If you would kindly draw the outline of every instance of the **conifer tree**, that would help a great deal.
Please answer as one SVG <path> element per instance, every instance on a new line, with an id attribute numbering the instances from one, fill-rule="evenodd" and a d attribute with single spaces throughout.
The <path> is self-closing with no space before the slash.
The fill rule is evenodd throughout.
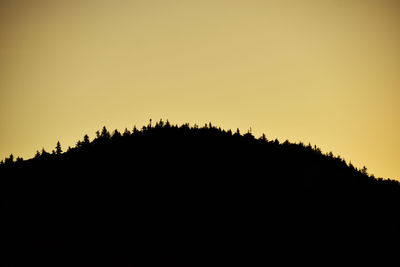
<path id="1" fill-rule="evenodd" d="M 124 137 L 130 136 L 130 132 L 126 127 L 123 134 Z"/>
<path id="2" fill-rule="evenodd" d="M 104 126 L 103 126 L 101 134 L 101 137 L 105 139 L 109 139 L 110 138 L 110 134 L 106 127 Z"/>
<path id="3" fill-rule="evenodd" d="M 83 144 L 85 145 L 89 145 L 90 142 L 89 137 L 86 133 L 83 140 Z"/>
<path id="4" fill-rule="evenodd" d="M 112 139 L 117 139 L 121 137 L 121 133 L 116 129 L 115 129 L 112 136 L 114 138 Z"/>
<path id="5" fill-rule="evenodd" d="M 14 162 L 14 158 L 13 154 L 9 154 L 11 155 L 7 158 L 5 158 L 5 164 L 9 164 Z"/>
<path id="6" fill-rule="evenodd" d="M 56 151 L 55 151 L 57 155 L 60 155 L 62 152 L 62 150 L 60 142 L 58 140 L 56 147 Z"/>
<path id="7" fill-rule="evenodd" d="M 42 149 L 41 154 L 42 156 L 46 156 L 50 154 L 43 148 Z"/>
<path id="8" fill-rule="evenodd" d="M 263 141 L 267 141 L 266 135 L 263 133 L 260 139 Z"/>

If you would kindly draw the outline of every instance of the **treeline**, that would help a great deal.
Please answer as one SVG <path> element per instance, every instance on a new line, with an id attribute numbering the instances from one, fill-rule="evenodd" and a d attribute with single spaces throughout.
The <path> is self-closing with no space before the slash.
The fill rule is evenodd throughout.
<path id="1" fill-rule="evenodd" d="M 334 156 L 332 152 L 324 154 L 322 153 L 320 148 L 315 145 L 313 147 L 309 142 L 308 146 L 301 142 L 297 143 L 291 143 L 287 140 L 282 143 L 277 139 L 271 140 L 267 140 L 265 134 L 258 138 L 255 138 L 249 130 L 246 134 L 241 134 L 239 128 L 234 132 L 216 127 L 209 123 L 201 127 L 195 124 L 191 127 L 188 123 L 180 125 L 171 125 L 168 119 L 165 123 L 162 119 L 153 125 L 151 119 L 150 122 L 147 126 L 143 126 L 140 130 L 135 127 L 131 130 L 126 129 L 122 133 L 116 129 L 110 133 L 104 125 L 101 131 L 96 131 L 96 136 L 91 142 L 88 134 L 84 135 L 83 140 L 78 140 L 75 147 L 68 147 L 66 153 L 72 153 L 92 147 L 100 146 L 106 143 L 123 142 L 128 139 L 137 137 L 148 134 L 159 134 L 162 130 L 164 135 L 168 131 L 172 131 L 169 133 L 189 134 L 198 135 L 205 132 L 209 135 L 223 136 L 229 138 L 231 137 L 240 138 L 249 142 L 256 142 L 261 145 L 269 144 L 272 145 L 278 145 L 282 147 L 305 151 L 311 152 L 342 164 L 346 164 L 350 169 L 375 179 L 374 175 L 368 175 L 367 169 L 365 166 L 361 169 L 355 168 L 351 162 L 348 163 L 339 156 Z M 61 155 L 63 152 L 60 142 L 58 141 L 54 149 L 49 153 L 44 148 L 40 151 L 36 151 L 34 158 L 37 159 L 42 159 Z M 15 158 L 13 154 L 9 154 L 11 155 L 0 161 L 0 165 L 11 165 L 14 163 L 21 163 L 24 161 L 22 157 Z M 379 180 L 383 180 L 382 178 L 378 178 Z M 393 180 L 392 182 L 397 182 Z"/>
<path id="2" fill-rule="evenodd" d="M 190 127 L 189 123 L 179 125 L 173 125 L 167 120 L 165 123 L 162 119 L 153 125 L 151 119 L 148 125 L 139 129 L 135 127 L 131 130 L 125 129 L 122 133 L 116 129 L 111 132 L 104 126 L 101 131 L 96 131 L 94 139 L 91 142 L 88 134 L 84 135 L 83 139 L 77 141 L 75 147 L 68 147 L 64 153 L 59 140 L 54 148 L 49 154 L 44 148 L 40 151 L 36 151 L 34 158 L 27 161 L 34 161 L 60 158 L 61 154 L 75 154 L 81 151 L 94 150 L 103 146 L 108 146 L 117 143 L 130 142 L 128 140 L 139 139 L 146 135 L 150 136 L 155 135 L 179 135 L 198 137 L 214 137 L 231 139 L 237 141 L 250 143 L 274 149 L 278 147 L 288 153 L 304 153 L 309 156 L 320 157 L 326 161 L 336 163 L 337 167 L 343 168 L 345 165 L 354 175 L 363 176 L 372 180 L 376 179 L 380 182 L 395 184 L 400 184 L 395 180 L 379 178 L 369 174 L 366 167 L 359 169 L 349 162 L 339 156 L 336 156 L 331 152 L 323 154 L 320 148 L 315 145 L 313 147 L 309 142 L 308 146 L 301 142 L 297 143 L 291 143 L 287 140 L 281 143 L 278 139 L 271 140 L 267 140 L 265 134 L 258 138 L 254 137 L 250 130 L 242 135 L 238 129 L 234 132 L 231 130 L 224 130 L 209 123 L 200 127 L 196 124 Z M 22 157 L 15 158 L 13 154 L 9 154 L 11 155 L 0 162 L 0 166 L 10 166 L 22 164 L 24 161 Z"/>

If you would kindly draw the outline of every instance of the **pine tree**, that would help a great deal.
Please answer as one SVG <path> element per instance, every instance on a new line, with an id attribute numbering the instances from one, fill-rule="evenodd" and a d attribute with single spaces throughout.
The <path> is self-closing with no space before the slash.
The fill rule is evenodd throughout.
<path id="1" fill-rule="evenodd" d="M 240 134 L 241 136 L 240 131 L 238 127 L 234 135 L 236 136 L 240 136 Z"/>
<path id="2" fill-rule="evenodd" d="M 124 137 L 126 137 L 130 136 L 130 132 L 126 127 L 125 130 L 123 134 Z"/>
<path id="3" fill-rule="evenodd" d="M 363 175 L 368 175 L 368 170 L 366 166 L 363 166 L 362 170 L 361 168 L 361 173 L 365 174 Z"/>
<path id="4" fill-rule="evenodd" d="M 120 132 L 116 129 L 115 129 L 112 136 L 113 139 L 117 139 L 121 137 L 121 136 Z"/>
<path id="5" fill-rule="evenodd" d="M 86 145 L 84 146 L 89 145 L 90 142 L 89 137 L 86 133 L 83 140 L 83 145 Z"/>
<path id="6" fill-rule="evenodd" d="M 50 154 L 43 148 L 42 147 L 41 155 L 43 156 L 47 156 Z"/>
<path id="7" fill-rule="evenodd" d="M 263 133 L 260 139 L 263 141 L 267 141 L 266 135 Z"/>
<path id="8" fill-rule="evenodd" d="M 60 155 L 62 152 L 62 150 L 60 142 L 58 140 L 56 147 L 56 151 L 55 151 L 57 155 Z"/>
<path id="9" fill-rule="evenodd" d="M 9 164 L 14 162 L 14 158 L 13 154 L 9 154 L 11 155 L 7 158 L 5 158 L 5 164 Z"/>
<path id="10" fill-rule="evenodd" d="M 76 144 L 77 149 L 78 148 L 81 148 L 83 144 L 82 141 L 78 140 Z"/>
<path id="11" fill-rule="evenodd" d="M 109 139 L 110 138 L 110 134 L 106 127 L 104 126 L 103 126 L 101 134 L 101 137 L 105 139 Z"/>

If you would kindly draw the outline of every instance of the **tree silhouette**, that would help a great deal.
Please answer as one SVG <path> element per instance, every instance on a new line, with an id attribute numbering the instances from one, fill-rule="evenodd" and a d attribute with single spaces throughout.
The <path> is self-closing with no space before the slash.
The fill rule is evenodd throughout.
<path id="1" fill-rule="evenodd" d="M 265 134 L 263 133 L 260 139 L 261 141 L 266 142 L 267 142 L 267 139 Z"/>
<path id="2" fill-rule="evenodd" d="M 365 175 L 368 175 L 368 170 L 366 166 L 363 166 L 362 170 L 361 168 L 361 173 Z"/>
<path id="3" fill-rule="evenodd" d="M 90 143 L 89 137 L 86 133 L 83 140 L 83 145 L 86 146 L 88 146 Z"/>
<path id="4" fill-rule="evenodd" d="M 41 156 L 44 157 L 48 157 L 50 154 L 43 148 L 42 147 Z"/>
<path id="5" fill-rule="evenodd" d="M 56 145 L 55 151 L 57 155 L 58 155 L 62 154 L 62 150 L 60 142 L 58 141 Z"/>
<path id="6" fill-rule="evenodd" d="M 126 127 L 123 134 L 124 137 L 129 137 L 131 133 L 130 132 Z"/>
<path id="7" fill-rule="evenodd" d="M 76 144 L 76 148 L 81 148 L 83 145 L 82 141 L 78 140 Z"/>
<path id="8" fill-rule="evenodd" d="M 236 136 L 240 136 L 240 131 L 238 127 L 235 133 Z"/>
<path id="9" fill-rule="evenodd" d="M 108 130 L 107 130 L 105 126 L 103 126 L 100 137 L 106 140 L 109 139 L 110 139 L 110 134 Z"/>
<path id="10" fill-rule="evenodd" d="M 12 164 L 14 162 L 14 158 L 13 154 L 10 154 L 8 158 L 5 158 L 5 164 Z"/>
<path id="11" fill-rule="evenodd" d="M 114 130 L 112 137 L 114 139 L 118 139 L 122 136 L 120 132 L 116 129 L 117 130 Z"/>

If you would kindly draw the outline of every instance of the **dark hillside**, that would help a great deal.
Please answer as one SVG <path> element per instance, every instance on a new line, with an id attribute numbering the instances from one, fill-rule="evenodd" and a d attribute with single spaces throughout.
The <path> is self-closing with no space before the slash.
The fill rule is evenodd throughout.
<path id="1" fill-rule="evenodd" d="M 38 152 L 36 157 L 26 161 L 8 159 L 0 167 L 2 214 L 2 240 L 6 246 L 2 266 L 212 266 L 258 266 L 264 265 L 281 266 L 326 265 L 330 263 L 359 265 L 376 261 L 380 266 L 396 255 L 399 233 L 400 186 L 398 182 L 374 178 L 348 164 L 342 158 L 322 154 L 317 147 L 254 138 L 251 133 L 240 134 L 207 125 L 203 127 L 175 126 L 161 121 L 153 126 L 149 125 L 139 130 L 109 133 L 105 127 L 92 142 L 86 137 L 63 154 L 59 145 L 53 153 Z"/>

